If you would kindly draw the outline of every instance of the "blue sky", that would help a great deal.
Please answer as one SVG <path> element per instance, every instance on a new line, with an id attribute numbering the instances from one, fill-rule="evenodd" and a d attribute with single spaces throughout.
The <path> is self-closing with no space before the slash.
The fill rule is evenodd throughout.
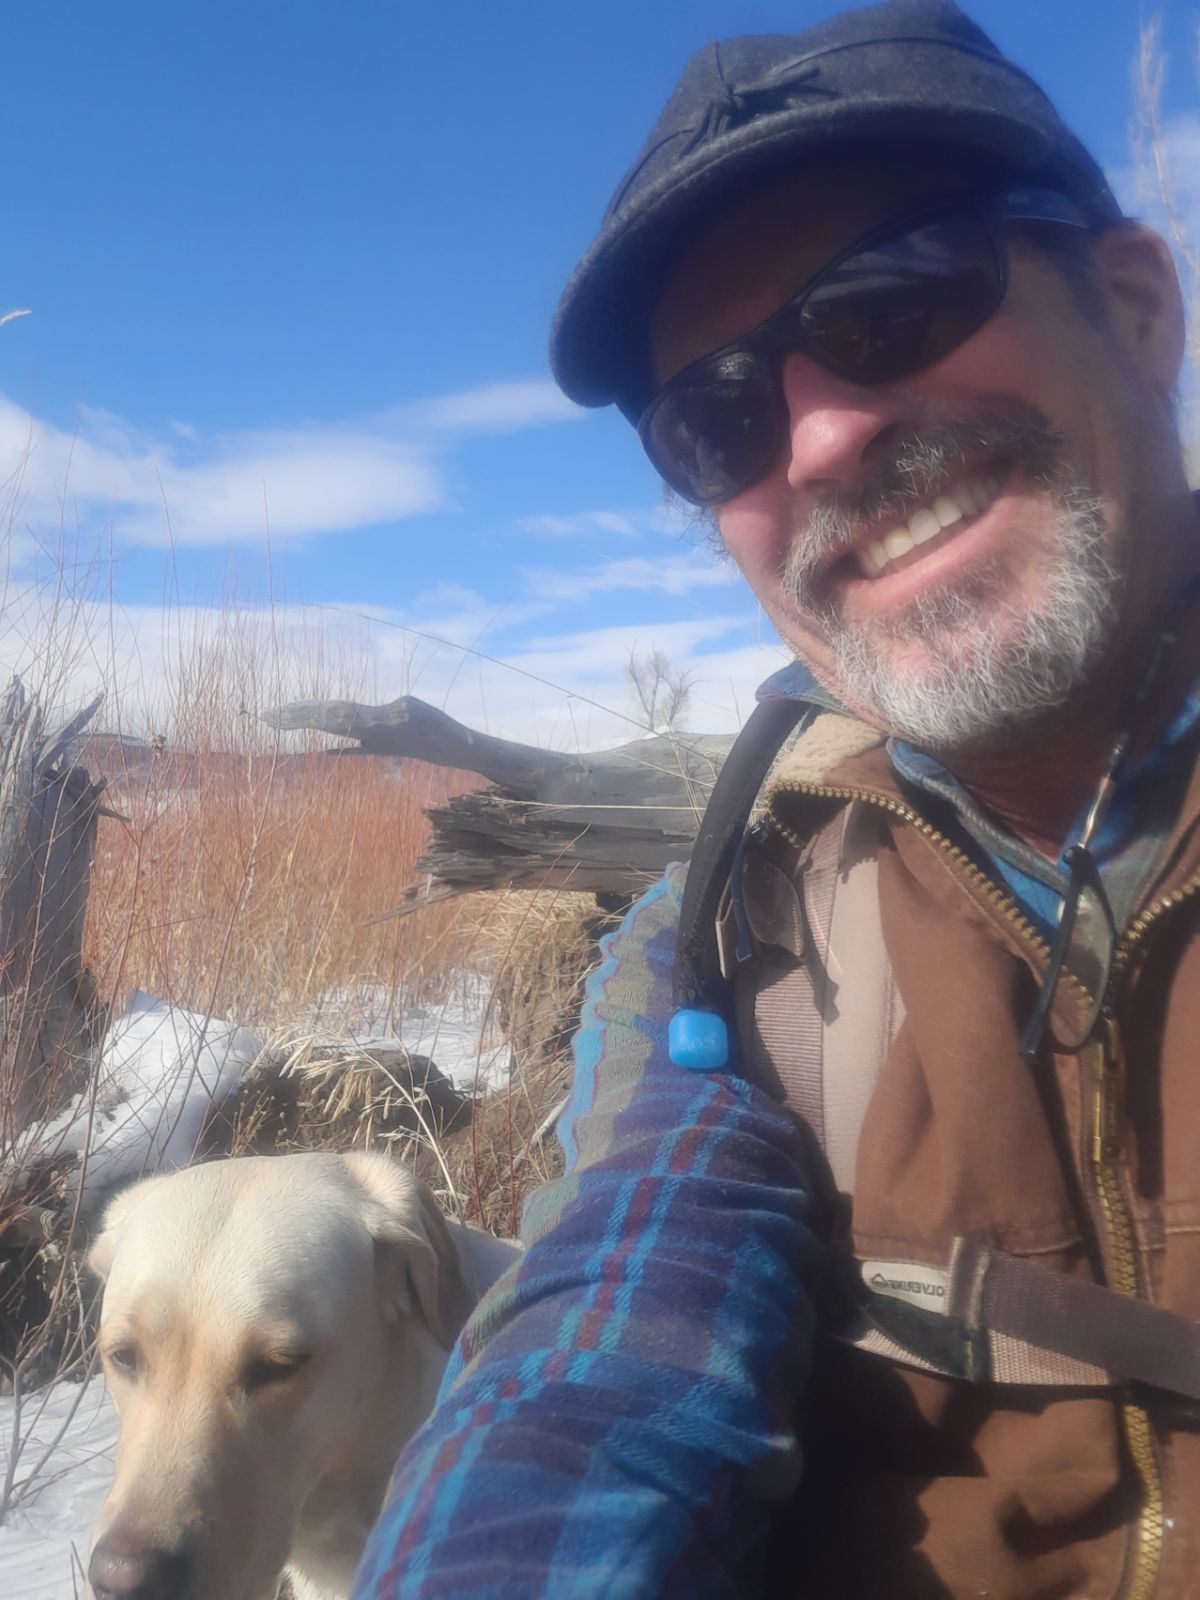
<path id="1" fill-rule="evenodd" d="M 612 413 L 576 413 L 552 390 L 545 358 L 547 326 L 561 286 L 690 50 L 738 31 L 793 31 L 829 12 L 825 0 L 692 0 L 686 5 L 643 0 L 111 0 L 47 0 L 7 11 L 0 75 L 5 164 L 0 311 L 31 309 L 0 328 L 0 481 L 20 486 L 11 512 L 9 610 L 0 655 L 12 661 L 37 641 L 30 586 L 66 528 L 73 551 L 101 549 L 107 626 L 93 629 L 90 670 L 159 683 L 165 645 L 233 585 L 253 605 L 272 593 L 286 632 L 328 638 L 379 699 L 411 688 L 492 730 L 566 746 L 619 738 L 629 706 L 622 671 L 631 649 L 661 648 L 696 675 L 693 728 L 729 727 L 774 659 L 769 632 L 733 573 L 660 511 L 658 485 L 626 425 Z M 976 0 L 972 14 L 1037 77 L 1111 172 L 1127 169 L 1137 0 Z M 1193 56 L 1197 10 L 1172 0 L 1163 18 L 1173 68 L 1165 107 L 1180 156 L 1200 154 Z M 407 626 L 483 651 L 494 663 L 416 638 Z"/>

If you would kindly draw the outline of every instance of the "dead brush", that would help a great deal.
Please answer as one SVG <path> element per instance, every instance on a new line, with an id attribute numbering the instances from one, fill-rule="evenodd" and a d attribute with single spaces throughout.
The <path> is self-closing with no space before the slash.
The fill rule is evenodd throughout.
<path id="1" fill-rule="evenodd" d="M 366 1045 L 309 1033 L 276 1035 L 244 1078 L 234 1099 L 213 1118 L 207 1134 L 208 1147 L 237 1155 L 302 1150 L 378 1149 L 407 1134 L 421 1134 L 431 1139 L 445 1138 L 469 1121 L 471 1105 L 428 1057 L 409 1051 L 397 1041 L 376 1041 Z"/>
<path id="2" fill-rule="evenodd" d="M 598 939 L 616 923 L 616 917 L 599 909 L 594 895 L 544 891 L 512 891 L 497 900 L 482 925 L 479 944 L 482 956 L 492 972 L 491 1011 L 512 1047 L 521 1077 L 543 1064 L 555 1063 L 565 1070 L 571 1040 L 577 1027 L 585 979 L 598 960 Z"/>
<path id="3" fill-rule="evenodd" d="M 516 1235 L 525 1195 L 562 1172 L 562 1153 L 551 1136 L 557 1113 L 565 1099 L 571 1068 L 570 1044 L 578 1024 L 584 980 L 599 958 L 597 940 L 616 920 L 598 909 L 594 896 L 545 891 L 513 891 L 494 899 L 477 933 L 480 956 L 493 975 L 485 1020 L 497 1024 L 512 1046 L 512 1067 L 507 1085 L 480 1100 L 467 1130 L 449 1139 L 413 1144 L 410 1159 L 436 1190 L 440 1173 L 459 1214 L 504 1236 Z"/>
<path id="4" fill-rule="evenodd" d="M 239 1153 L 294 1149 L 388 1148 L 398 1158 L 411 1162 L 449 1212 L 506 1236 L 516 1234 L 525 1195 L 561 1172 L 561 1153 L 550 1135 L 570 1077 L 570 1042 L 577 1025 L 584 980 L 598 958 L 597 939 L 615 921 L 588 895 L 526 891 L 476 898 L 466 944 L 472 967 L 490 974 L 480 1027 L 484 1039 L 498 1031 L 512 1046 L 512 1063 L 507 1082 L 498 1088 L 455 1089 L 436 1068 L 437 1032 L 433 1029 L 430 1059 L 386 1040 L 361 1045 L 309 1031 L 276 1034 L 244 1081 L 235 1104 L 226 1111 L 225 1147 Z M 419 926 L 421 913 L 408 920 Z"/>
<path id="5" fill-rule="evenodd" d="M 511 1236 L 526 1193 L 559 1171 L 559 1152 L 548 1135 L 565 1090 L 581 985 L 603 920 L 590 897 L 558 892 L 474 895 L 432 903 L 415 915 L 375 922 L 378 912 L 402 902 L 430 833 L 424 811 L 480 782 L 471 774 L 355 753 L 329 754 L 325 738 L 281 735 L 259 722 L 259 711 L 299 695 L 362 697 L 363 687 L 315 662 L 282 669 L 272 622 L 232 609 L 219 613 L 206 635 L 180 641 L 158 736 L 122 737 L 122 690 L 113 686 L 84 765 L 105 784 L 82 943 L 99 1013 L 122 1011 L 134 988 L 208 1018 L 231 1018 L 269 1041 L 230 1103 L 212 1107 L 197 1155 L 383 1146 L 415 1165 L 448 1211 Z M 13 1397 L 13 1428 L 0 1469 L 0 1516 L 45 1478 L 48 1463 L 31 1455 L 37 1412 L 29 1391 L 53 1378 L 78 1378 L 92 1371 L 92 1286 L 82 1266 L 87 1224 L 79 1191 L 64 1175 L 51 1191 L 32 1197 L 52 1215 L 45 1240 L 13 1236 L 0 1275 L 0 1377 Z M 483 986 L 481 1034 L 512 1037 L 513 1068 L 498 1089 L 482 1079 L 457 1091 L 437 1072 L 438 1031 L 434 1017 L 427 1057 L 380 1040 L 358 1043 L 364 1024 L 390 1034 L 418 1007 L 425 1011 Z M 71 1082 L 98 1133 L 106 1109 L 98 1055 L 87 1053 L 83 1085 Z M 103 613 L 63 602 L 62 638 L 80 627 L 94 656 L 103 654 Z"/>

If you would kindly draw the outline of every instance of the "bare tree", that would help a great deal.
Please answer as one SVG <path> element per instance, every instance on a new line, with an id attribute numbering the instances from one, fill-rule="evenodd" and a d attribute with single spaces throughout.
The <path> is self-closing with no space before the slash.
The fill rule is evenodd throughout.
<path id="1" fill-rule="evenodd" d="M 645 654 L 639 655 L 636 649 L 631 652 L 626 671 L 638 716 L 652 732 L 673 734 L 683 730 L 695 677 L 685 669 L 672 667 L 668 657 L 657 647 Z"/>

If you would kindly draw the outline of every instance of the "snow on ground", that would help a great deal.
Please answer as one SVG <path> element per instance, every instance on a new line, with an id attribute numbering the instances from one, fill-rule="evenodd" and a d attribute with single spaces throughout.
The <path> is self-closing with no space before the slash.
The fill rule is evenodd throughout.
<path id="1" fill-rule="evenodd" d="M 444 1004 L 409 1008 L 398 1031 L 400 1040 L 409 1051 L 429 1057 L 459 1089 L 468 1092 L 493 1091 L 506 1086 L 511 1066 L 511 1048 L 495 1028 L 487 1029 L 483 1005 L 471 995 Z"/>
<path id="2" fill-rule="evenodd" d="M 70 1600 L 84 1593 L 83 1577 L 93 1524 L 111 1483 L 117 1419 L 98 1373 L 85 1384 L 59 1383 L 24 1398 L 19 1431 L 21 1452 L 16 1477 L 18 1488 L 32 1478 L 32 1485 L 0 1527 L 0 1594 L 7 1600 Z M 0 1470 L 6 1469 L 12 1452 L 15 1410 L 12 1397 L 0 1397 Z"/>
<path id="3" fill-rule="evenodd" d="M 103 1041 L 95 1091 L 79 1095 L 59 1116 L 40 1129 L 34 1150 L 23 1152 L 27 1161 L 44 1154 L 88 1150 L 83 1180 L 85 1199 L 98 1195 L 125 1178 L 186 1165 L 195 1150 L 205 1118 L 215 1104 L 230 1094 L 261 1050 L 261 1041 L 250 1030 L 171 1005 L 135 990 L 123 1014 L 112 1023 Z"/>
<path id="4" fill-rule="evenodd" d="M 324 1003 L 315 1024 L 323 1030 L 316 1043 L 351 1042 L 362 1051 L 403 1049 L 429 1058 L 462 1092 L 476 1094 L 506 1088 L 511 1065 L 511 1049 L 489 1011 L 491 980 L 472 974 L 449 999 L 426 1005 L 407 1004 L 398 1021 L 393 1018 L 394 997 L 386 987 L 337 992 Z M 330 1025 L 334 1018 L 337 1022 L 336 1033 Z"/>

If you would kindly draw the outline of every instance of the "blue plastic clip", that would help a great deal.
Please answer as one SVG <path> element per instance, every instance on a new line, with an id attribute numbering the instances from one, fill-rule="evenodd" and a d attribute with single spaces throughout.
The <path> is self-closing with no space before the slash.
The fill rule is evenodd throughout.
<path id="1" fill-rule="evenodd" d="M 669 1056 L 674 1064 L 696 1071 L 715 1070 L 726 1066 L 729 1060 L 729 1036 L 725 1020 L 717 1013 L 693 1009 L 680 1009 L 671 1017 L 668 1034 Z"/>

